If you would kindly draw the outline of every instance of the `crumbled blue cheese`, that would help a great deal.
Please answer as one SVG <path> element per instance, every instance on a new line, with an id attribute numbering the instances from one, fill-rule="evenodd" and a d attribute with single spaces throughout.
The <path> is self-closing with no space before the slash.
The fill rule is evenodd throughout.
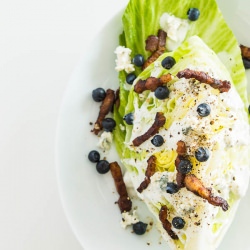
<path id="1" fill-rule="evenodd" d="M 121 224 L 122 228 L 126 228 L 128 226 L 136 223 L 140 221 L 139 220 L 136 214 L 136 209 L 135 211 L 134 209 L 133 214 L 131 214 L 128 212 L 123 212 L 122 215 L 122 219 Z"/>
<path id="2" fill-rule="evenodd" d="M 167 50 L 172 51 L 176 49 L 184 40 L 186 36 L 189 26 L 188 20 L 179 18 L 172 15 L 168 13 L 163 13 L 163 14 L 160 19 L 160 25 L 163 30 L 167 33 L 168 38 L 166 41 L 166 46 Z"/>
<path id="3" fill-rule="evenodd" d="M 154 64 L 154 68 L 151 73 L 151 77 L 158 77 L 162 71 L 162 69 L 161 62 L 159 61 L 155 61 Z"/>
<path id="4" fill-rule="evenodd" d="M 117 55 L 117 59 L 115 60 L 116 64 L 115 70 L 120 71 L 124 70 L 128 73 L 130 73 L 134 71 L 135 70 L 134 66 L 131 62 L 131 58 L 130 55 L 132 51 L 128 48 L 125 48 L 124 46 L 118 46 L 115 51 L 114 53 Z"/>
<path id="5" fill-rule="evenodd" d="M 108 151 L 111 147 L 113 139 L 112 133 L 110 132 L 108 132 L 104 131 L 101 135 L 98 142 L 98 146 L 102 149 L 106 151 Z"/>

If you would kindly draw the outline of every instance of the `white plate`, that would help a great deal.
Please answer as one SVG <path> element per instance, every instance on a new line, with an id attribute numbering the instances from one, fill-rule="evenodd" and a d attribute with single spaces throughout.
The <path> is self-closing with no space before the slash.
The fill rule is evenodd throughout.
<path id="1" fill-rule="evenodd" d="M 89 132 L 93 128 L 89 123 L 95 121 L 99 105 L 92 100 L 91 93 L 94 88 L 99 87 L 117 89 L 117 75 L 114 70 L 115 56 L 113 52 L 117 45 L 117 38 L 122 30 L 121 19 L 122 11 L 112 18 L 104 27 L 90 46 L 83 58 L 74 71 L 65 95 L 59 118 L 57 137 L 57 170 L 59 187 L 64 208 L 72 229 L 85 250 L 111 250 L 115 249 L 124 250 L 131 249 L 141 250 L 145 249 L 164 250 L 169 249 L 154 227 L 150 232 L 140 236 L 130 233 L 131 229 L 123 230 L 120 225 L 121 215 L 115 202 L 117 198 L 113 181 L 110 174 L 100 175 L 95 171 L 95 164 L 91 164 L 87 158 L 89 151 L 96 148 L 97 138 Z M 233 223 L 219 249 L 223 250 L 234 249 L 245 250 L 250 249 L 248 228 L 250 224 L 249 208 L 250 202 L 250 190 L 243 200 Z M 250 45 L 250 37 L 247 37 L 250 26 L 247 13 L 250 8 L 250 1 L 229 1 L 221 0 L 219 4 L 227 21 L 235 33 L 240 43 Z M 107 156 L 110 161 L 118 160 L 116 154 L 112 153 Z M 148 213 L 145 209 L 143 213 L 144 220 L 149 221 Z"/>

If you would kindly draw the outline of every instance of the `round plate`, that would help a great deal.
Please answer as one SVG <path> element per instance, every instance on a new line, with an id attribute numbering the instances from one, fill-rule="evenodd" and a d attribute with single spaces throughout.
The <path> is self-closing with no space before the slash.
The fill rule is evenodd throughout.
<path id="1" fill-rule="evenodd" d="M 102 28 L 90 45 L 86 53 L 74 71 L 65 94 L 60 113 L 57 134 L 56 152 L 58 183 L 64 209 L 73 231 L 85 250 L 104 250 L 117 249 L 121 250 L 134 249 L 141 250 L 150 247 L 156 250 L 165 250 L 169 249 L 166 243 L 161 238 L 154 226 L 149 232 L 141 237 L 131 233 L 131 227 L 125 230 L 120 226 L 121 214 L 116 203 L 117 197 L 113 180 L 110 174 L 101 175 L 96 172 L 95 165 L 88 161 L 87 156 L 90 150 L 97 149 L 97 137 L 90 132 L 93 126 L 89 124 L 95 121 L 100 104 L 92 102 L 91 93 L 93 89 L 99 87 L 117 89 L 117 75 L 114 69 L 115 65 L 114 49 L 118 46 L 118 37 L 122 30 L 121 17 L 123 12 L 120 11 Z M 249 208 L 250 200 L 250 190 L 242 201 L 235 219 L 219 249 L 223 250 L 234 249 L 249 249 L 248 228 L 250 224 Z M 235 33 L 240 43 L 250 45 L 250 38 L 248 34 L 250 23 L 248 16 L 250 1 L 226 1 L 220 0 L 219 5 L 229 25 Z M 140 207 L 140 215 L 148 223 L 152 217 L 145 207 Z M 113 148 L 107 156 L 108 161 L 119 160 Z M 247 78 L 250 80 L 250 71 Z M 106 156 L 102 152 L 102 157 Z"/>

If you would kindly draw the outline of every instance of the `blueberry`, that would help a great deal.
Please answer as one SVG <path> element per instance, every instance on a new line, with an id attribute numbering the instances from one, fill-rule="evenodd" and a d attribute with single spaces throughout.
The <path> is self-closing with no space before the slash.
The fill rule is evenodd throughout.
<path id="1" fill-rule="evenodd" d="M 248 109 L 249 115 L 250 113 L 250 106 L 249 104 Z"/>
<path id="2" fill-rule="evenodd" d="M 93 150 L 89 152 L 88 157 L 89 160 L 94 163 L 98 162 L 100 159 L 100 155 L 98 151 L 94 150 Z"/>
<path id="3" fill-rule="evenodd" d="M 165 86 L 160 86 L 156 88 L 155 93 L 155 97 L 161 100 L 163 100 L 169 97 L 169 89 Z"/>
<path id="4" fill-rule="evenodd" d="M 102 122 L 102 126 L 104 130 L 108 132 L 112 132 L 116 125 L 116 123 L 114 119 L 112 118 L 105 118 Z"/>
<path id="5" fill-rule="evenodd" d="M 171 69 L 176 63 L 175 59 L 173 57 L 169 56 L 168 56 L 162 60 L 162 64 L 161 62 L 163 68 L 167 69 Z"/>
<path id="6" fill-rule="evenodd" d="M 123 118 L 128 125 L 133 125 L 134 118 L 134 114 L 133 113 L 130 113 L 126 114 Z"/>
<path id="7" fill-rule="evenodd" d="M 180 217 L 174 217 L 172 221 L 172 224 L 174 228 L 178 229 L 182 229 L 185 225 L 185 221 Z"/>
<path id="8" fill-rule="evenodd" d="M 101 161 L 97 162 L 96 167 L 97 172 L 101 174 L 103 174 L 107 173 L 110 169 L 109 162 L 105 160 L 99 160 Z"/>
<path id="9" fill-rule="evenodd" d="M 176 183 L 170 182 L 167 183 L 166 192 L 172 194 L 177 193 L 179 189 Z"/>
<path id="10" fill-rule="evenodd" d="M 199 18 L 200 14 L 200 13 L 199 9 L 195 8 L 190 8 L 187 13 L 188 15 L 188 19 L 191 21 L 195 21 Z"/>
<path id="11" fill-rule="evenodd" d="M 245 58 L 242 58 L 245 69 L 250 69 L 250 60 Z"/>
<path id="12" fill-rule="evenodd" d="M 164 142 L 164 138 L 160 135 L 155 135 L 151 141 L 151 142 L 154 146 L 158 147 L 162 146 Z"/>
<path id="13" fill-rule="evenodd" d="M 143 55 L 139 54 L 137 54 L 137 56 L 136 54 L 132 60 L 132 63 L 139 67 L 143 66 L 144 62 L 144 58 Z"/>
<path id="14" fill-rule="evenodd" d="M 197 110 L 198 114 L 202 117 L 205 117 L 209 115 L 211 113 L 211 109 L 209 105 L 205 103 L 200 104 L 197 108 Z"/>
<path id="15" fill-rule="evenodd" d="M 182 159 L 179 164 L 178 167 L 178 171 L 182 173 L 182 174 L 186 174 L 190 172 L 191 171 L 193 166 L 192 165 L 190 161 L 186 159 Z"/>
<path id="16" fill-rule="evenodd" d="M 133 225 L 133 230 L 135 234 L 139 235 L 143 235 L 145 233 L 147 228 L 147 224 L 140 221 L 134 224 Z"/>
<path id="17" fill-rule="evenodd" d="M 102 88 L 97 88 L 93 90 L 92 93 L 92 97 L 94 101 L 99 102 L 103 101 L 105 99 L 106 95 L 106 91 Z"/>
<path id="18" fill-rule="evenodd" d="M 201 147 L 197 149 L 195 153 L 195 155 L 196 159 L 200 162 L 204 162 L 207 161 L 210 155 L 209 150 L 207 148 Z"/>
<path id="19" fill-rule="evenodd" d="M 136 75 L 133 73 L 129 73 L 126 77 L 126 82 L 131 85 L 132 85 L 134 80 L 136 79 Z"/>

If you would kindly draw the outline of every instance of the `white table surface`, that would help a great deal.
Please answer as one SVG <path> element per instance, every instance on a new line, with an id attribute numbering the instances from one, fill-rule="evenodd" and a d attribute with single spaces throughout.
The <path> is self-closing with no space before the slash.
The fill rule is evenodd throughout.
<path id="1" fill-rule="evenodd" d="M 1 0 L 0 6 L 0 135 L 0 250 L 79 250 L 83 249 L 78 242 L 72 232 L 62 208 L 57 185 L 55 162 L 55 141 L 57 120 L 63 95 L 72 71 L 84 53 L 87 45 L 94 35 L 110 17 L 110 11 L 115 12 L 128 0 L 28 0 Z"/>
<path id="2" fill-rule="evenodd" d="M 0 117 L 0 246 L 0 250 L 78 250 L 83 249 L 78 242 L 72 232 L 62 208 L 57 185 L 55 162 L 55 139 L 58 115 L 63 95 L 72 71 L 84 53 L 86 45 L 93 36 L 109 18 L 109 11 L 119 9 L 123 1 L 111 0 L 60 0 L 22 0 L 2 0 L 0 4 Z"/>

